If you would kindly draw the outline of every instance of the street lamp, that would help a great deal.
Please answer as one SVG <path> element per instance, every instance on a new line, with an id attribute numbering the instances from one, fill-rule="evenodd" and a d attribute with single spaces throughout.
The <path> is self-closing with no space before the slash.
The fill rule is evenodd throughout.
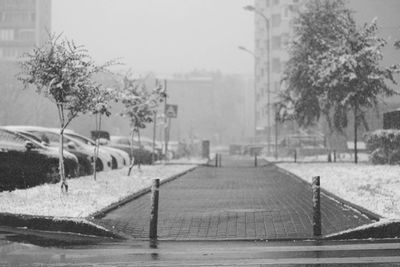
<path id="1" fill-rule="evenodd" d="M 258 59 L 254 52 L 242 46 L 238 46 L 238 49 L 243 51 L 246 52 L 252 56 L 253 56 L 254 60 L 254 138 L 256 134 L 256 63 Z"/>
<path id="2" fill-rule="evenodd" d="M 267 96 L 267 104 L 268 108 L 267 121 L 267 128 L 268 126 L 267 135 L 268 149 L 268 153 L 270 153 L 271 133 L 271 101 L 270 97 L 271 89 L 271 31 L 270 22 L 268 18 L 259 10 L 253 6 L 249 5 L 246 6 L 242 8 L 246 9 L 245 10 L 256 13 L 264 19 L 266 24 L 266 28 L 268 36 L 267 35 L 268 41 L 268 48 L 267 52 L 268 66 L 267 77 L 268 81 Z"/>

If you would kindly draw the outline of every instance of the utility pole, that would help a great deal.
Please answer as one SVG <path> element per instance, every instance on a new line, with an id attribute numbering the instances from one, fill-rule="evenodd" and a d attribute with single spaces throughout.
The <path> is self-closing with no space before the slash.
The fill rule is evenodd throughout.
<path id="1" fill-rule="evenodd" d="M 268 108 L 267 117 L 267 144 L 268 154 L 272 153 L 271 152 L 271 135 L 272 131 L 271 126 L 271 108 L 272 110 L 271 103 L 271 88 L 272 83 L 271 78 L 272 67 L 271 36 L 272 38 L 271 30 L 272 30 L 269 18 L 260 10 L 255 7 L 251 5 L 248 5 L 244 7 L 245 10 L 256 13 L 264 19 L 267 33 L 267 58 L 268 62 L 267 81 L 267 110 Z"/>
<path id="2" fill-rule="evenodd" d="M 165 120 L 164 129 L 164 133 L 165 151 L 165 156 L 167 160 L 168 158 L 168 144 L 169 134 L 170 120 L 166 115 L 167 97 L 167 81 L 165 78 L 164 83 L 165 100 L 164 103 L 164 114 Z M 168 119 L 168 124 L 167 122 Z"/>

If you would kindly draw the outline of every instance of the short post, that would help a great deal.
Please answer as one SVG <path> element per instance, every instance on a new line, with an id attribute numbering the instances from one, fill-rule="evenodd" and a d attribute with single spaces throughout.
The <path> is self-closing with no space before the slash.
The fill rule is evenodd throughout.
<path id="1" fill-rule="evenodd" d="M 255 153 L 254 164 L 256 168 L 258 165 L 257 159 L 258 161 L 257 157 L 257 153 Z"/>
<path id="2" fill-rule="evenodd" d="M 294 161 L 296 164 L 297 160 L 297 151 L 295 148 L 294 153 Z"/>
<path id="3" fill-rule="evenodd" d="M 222 154 L 219 154 L 219 167 L 222 167 Z"/>
<path id="4" fill-rule="evenodd" d="M 333 150 L 333 161 L 336 162 L 336 150 Z"/>
<path id="5" fill-rule="evenodd" d="M 157 240 L 157 233 L 158 215 L 158 211 L 159 193 L 160 179 L 154 179 L 152 184 L 151 193 L 151 207 L 150 222 L 149 237 L 151 241 L 153 241 Z"/>
<path id="6" fill-rule="evenodd" d="M 332 162 L 331 151 L 329 150 L 328 149 L 327 160 L 329 163 Z"/>
<path id="7" fill-rule="evenodd" d="M 320 176 L 316 176 L 312 178 L 312 191 L 313 197 L 312 195 L 313 209 L 313 234 L 316 238 L 317 237 L 321 236 L 321 220 L 320 199 Z"/>
<path id="8" fill-rule="evenodd" d="M 215 167 L 218 167 L 218 153 L 216 153 L 215 156 Z"/>

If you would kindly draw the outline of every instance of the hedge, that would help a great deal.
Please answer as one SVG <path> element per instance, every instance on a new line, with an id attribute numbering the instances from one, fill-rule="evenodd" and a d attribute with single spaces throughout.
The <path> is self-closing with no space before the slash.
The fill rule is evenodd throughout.
<path id="1" fill-rule="evenodd" d="M 366 135 L 365 138 L 367 149 L 370 154 L 370 158 L 373 164 L 400 164 L 400 130 L 390 129 L 386 130 L 377 130 Z"/>

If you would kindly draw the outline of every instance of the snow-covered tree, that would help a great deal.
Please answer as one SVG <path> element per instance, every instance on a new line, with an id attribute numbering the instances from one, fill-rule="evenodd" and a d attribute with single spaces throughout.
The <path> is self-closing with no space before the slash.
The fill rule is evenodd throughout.
<path id="1" fill-rule="evenodd" d="M 377 37 L 377 25 L 375 21 L 361 28 L 357 27 L 350 10 L 346 8 L 343 1 L 315 0 L 308 3 L 305 11 L 300 14 L 296 26 L 296 38 L 291 47 L 291 58 L 287 66 L 285 78 L 289 86 L 284 93 L 283 102 L 290 103 L 294 111 L 298 123 L 303 126 L 307 126 L 318 121 L 322 113 L 327 121 L 331 133 L 336 132 L 343 133 L 343 129 L 348 126 L 348 114 L 351 110 L 354 115 L 355 162 L 357 162 L 357 129 L 361 121 L 368 128 L 365 117 L 367 109 L 376 107 L 378 103 L 378 97 L 391 95 L 396 92 L 387 85 L 388 82 L 395 83 L 393 76 L 393 69 L 379 66 L 382 59 L 382 49 L 386 43 L 382 38 Z"/>
<path id="2" fill-rule="evenodd" d="M 111 88 L 107 88 L 99 87 L 97 91 L 97 95 L 93 99 L 91 105 L 91 111 L 95 118 L 95 130 L 97 134 L 101 129 L 101 120 L 103 115 L 107 116 L 107 117 L 111 115 L 111 110 L 110 101 L 115 100 L 116 95 L 115 94 L 115 90 Z M 94 172 L 93 177 L 96 181 L 96 172 L 97 174 L 96 166 L 99 150 L 99 138 L 96 138 L 96 143 L 94 151 Z"/>
<path id="3" fill-rule="evenodd" d="M 120 115 L 128 118 L 130 123 L 131 147 L 131 155 L 133 155 L 134 133 L 138 135 L 139 146 L 141 150 L 140 137 L 140 130 L 145 128 L 147 123 L 153 122 L 153 118 L 158 106 L 165 98 L 165 91 L 159 82 L 153 90 L 148 90 L 142 80 L 131 80 L 126 77 L 124 79 L 124 86 L 118 95 L 118 100 L 123 104 L 124 108 Z M 132 161 L 127 175 L 129 176 L 135 161 Z M 138 160 L 138 166 L 140 169 L 140 160 Z"/>
<path id="4" fill-rule="evenodd" d="M 61 190 L 68 191 L 68 186 L 65 174 L 63 158 L 63 135 L 64 131 L 71 121 L 79 115 L 87 112 L 92 109 L 93 99 L 98 95 L 99 85 L 92 80 L 92 75 L 105 69 L 110 63 L 100 66 L 96 65 L 84 47 L 85 46 L 77 45 L 72 41 L 61 37 L 61 35 L 51 35 L 48 41 L 40 47 L 36 47 L 30 52 L 26 54 L 20 64 L 22 69 L 19 78 L 27 88 L 30 84 L 36 88 L 36 92 L 45 96 L 55 103 L 58 111 L 60 126 L 59 165 L 59 169 L 61 184 Z"/>

